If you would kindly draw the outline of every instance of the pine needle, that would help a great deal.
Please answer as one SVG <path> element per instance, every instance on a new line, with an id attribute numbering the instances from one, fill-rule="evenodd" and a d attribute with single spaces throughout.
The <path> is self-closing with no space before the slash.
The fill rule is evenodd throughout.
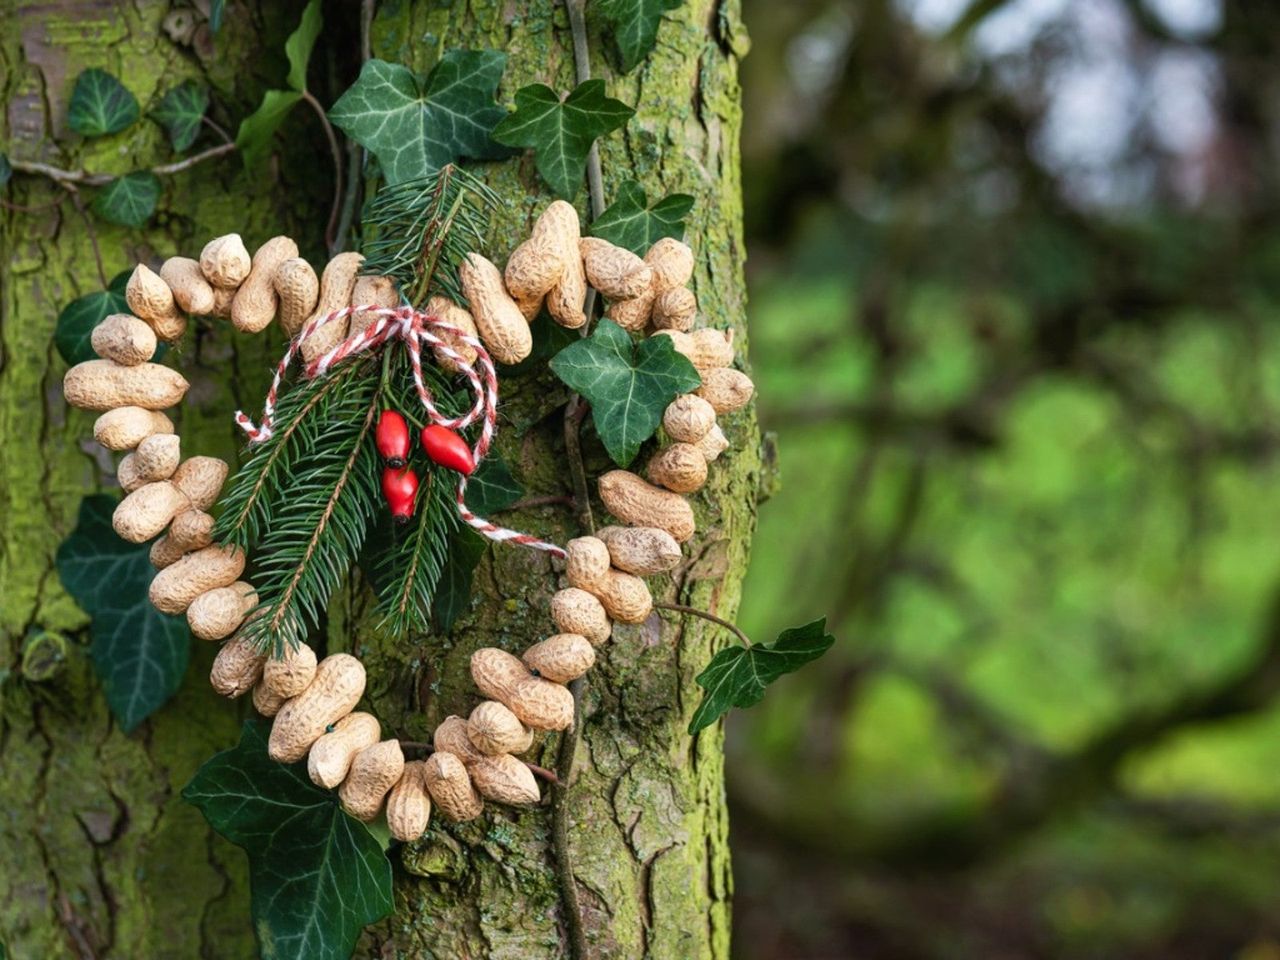
<path id="1" fill-rule="evenodd" d="M 463 300 L 456 270 L 467 253 L 480 248 L 487 225 L 488 211 L 499 203 L 497 195 L 477 178 L 450 164 L 429 177 L 382 188 L 367 207 L 361 222 L 366 234 L 364 272 L 395 277 L 411 306 L 421 306 L 431 294 L 439 292 L 457 301 Z"/>

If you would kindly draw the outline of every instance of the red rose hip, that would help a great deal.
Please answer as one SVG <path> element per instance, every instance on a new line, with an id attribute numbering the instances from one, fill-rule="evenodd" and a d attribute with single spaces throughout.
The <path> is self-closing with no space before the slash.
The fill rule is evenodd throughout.
<path id="1" fill-rule="evenodd" d="M 475 462 L 472 452 L 464 439 L 457 433 L 443 426 L 432 424 L 424 428 L 421 433 L 421 441 L 425 454 L 435 463 L 469 476 L 475 470 Z"/>
<path id="2" fill-rule="evenodd" d="M 394 410 L 383 410 L 379 417 L 375 433 L 375 444 L 379 453 L 390 467 L 403 467 L 407 461 L 410 447 L 410 435 L 408 426 L 403 416 Z"/>
<path id="3" fill-rule="evenodd" d="M 397 469 L 392 467 L 384 467 L 381 478 L 382 492 L 396 523 L 405 523 L 413 516 L 418 488 L 418 478 L 415 472 L 410 468 Z"/>

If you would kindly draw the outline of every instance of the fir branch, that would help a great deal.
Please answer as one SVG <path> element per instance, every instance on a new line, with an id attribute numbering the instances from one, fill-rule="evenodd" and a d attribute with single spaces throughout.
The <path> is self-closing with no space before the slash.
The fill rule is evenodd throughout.
<path id="1" fill-rule="evenodd" d="M 435 592 L 444 569 L 449 534 L 458 527 L 453 490 L 453 474 L 440 468 L 431 468 L 426 475 L 426 489 L 415 515 L 414 528 L 406 533 L 381 560 L 381 576 L 387 584 L 380 597 L 384 616 L 378 627 L 398 636 L 428 632 L 431 608 Z"/>
<path id="2" fill-rule="evenodd" d="M 370 375 L 371 361 L 357 360 L 340 366 L 325 378 L 299 382 L 291 386 L 278 403 L 275 417 L 276 427 L 271 437 L 255 449 L 247 463 L 237 471 L 221 502 L 221 512 L 213 534 L 217 541 L 236 545 L 248 551 L 272 525 L 274 496 L 288 483 L 292 466 L 316 439 L 314 430 L 306 427 L 312 416 L 322 420 L 334 414 L 328 404 L 353 380 Z"/>
<path id="3" fill-rule="evenodd" d="M 271 517 L 254 555 L 258 561 L 255 579 L 260 600 L 255 618 L 246 626 L 246 635 L 275 654 L 304 640 L 308 624 L 317 624 L 333 592 L 339 587 L 360 550 L 381 502 L 378 478 L 378 458 L 370 438 L 382 397 L 379 383 L 365 364 L 362 375 L 356 371 L 297 423 L 294 442 L 305 449 L 291 464 L 289 478 L 269 498 Z"/>
<path id="4" fill-rule="evenodd" d="M 497 195 L 477 178 L 450 164 L 428 177 L 381 188 L 361 218 L 366 235 L 364 271 L 394 277 L 413 306 L 420 306 L 430 294 L 440 292 L 458 301 L 462 297 L 456 269 L 467 252 L 479 249 L 487 226 L 488 210 L 499 203 Z"/>
<path id="5" fill-rule="evenodd" d="M 378 627 L 395 635 L 427 632 L 434 595 L 444 568 L 449 535 L 458 527 L 455 496 L 456 475 L 432 464 L 418 453 L 411 464 L 422 478 L 418 507 L 408 527 L 396 529 L 363 565 L 379 597 L 379 605 L 384 615 Z M 388 403 L 407 415 L 421 411 L 409 364 L 403 357 L 397 357 L 388 378 Z M 451 386 L 434 366 L 423 366 L 424 377 L 438 407 L 452 417 L 466 409 L 465 395 Z"/>

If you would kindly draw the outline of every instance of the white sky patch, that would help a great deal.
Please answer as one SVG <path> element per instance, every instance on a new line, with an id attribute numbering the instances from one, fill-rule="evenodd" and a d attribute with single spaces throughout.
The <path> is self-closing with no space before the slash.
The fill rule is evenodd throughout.
<path id="1" fill-rule="evenodd" d="M 1209 146 L 1217 133 L 1216 98 L 1219 82 L 1218 71 L 1213 57 L 1191 49 L 1170 49 L 1159 56 L 1149 79 L 1150 97 L 1149 114 L 1152 132 L 1160 145 L 1169 151 L 1185 154 L 1199 153 Z"/>
<path id="2" fill-rule="evenodd" d="M 983 20 L 976 30 L 974 40 L 979 50 L 988 57 L 1008 55 L 1025 50 L 1045 28 L 1062 17 L 1069 7 L 1069 0 L 1013 0 Z"/>
<path id="3" fill-rule="evenodd" d="M 844 62 L 852 35 L 853 25 L 847 12 L 834 7 L 793 38 L 786 51 L 787 67 L 797 93 L 805 97 L 823 94 L 829 90 Z"/>
<path id="4" fill-rule="evenodd" d="M 1100 166 L 1116 162 L 1125 154 L 1135 129 L 1140 86 L 1135 71 L 1122 60 L 1103 59 L 1064 67 L 1054 78 L 1054 91 L 1038 139 L 1045 158 L 1053 168 L 1075 165 Z"/>
<path id="5" fill-rule="evenodd" d="M 969 0 L 896 0 L 896 5 L 909 16 L 919 29 L 928 34 L 938 35 L 946 32 L 954 24 L 969 5 Z"/>
<path id="6" fill-rule="evenodd" d="M 1143 0 L 1143 5 L 1161 21 L 1169 30 L 1185 40 L 1203 39 L 1215 33 L 1221 28 L 1224 14 L 1221 0 Z"/>

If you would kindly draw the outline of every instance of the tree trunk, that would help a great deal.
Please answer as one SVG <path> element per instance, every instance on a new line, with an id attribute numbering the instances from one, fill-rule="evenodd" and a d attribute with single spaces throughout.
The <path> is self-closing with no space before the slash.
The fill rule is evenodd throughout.
<path id="1" fill-rule="evenodd" d="M 5 632 L 0 779 L 0 940 L 11 957 L 243 957 L 253 955 L 245 860 L 177 796 L 200 762 L 233 744 L 247 707 L 218 700 L 206 684 L 211 646 L 198 644 L 185 687 L 166 708 L 127 737 L 111 722 L 88 661 L 84 617 L 61 588 L 52 560 L 84 494 L 110 488 L 112 465 L 88 443 L 93 415 L 67 409 L 58 390 L 64 366 L 50 342 L 57 313 L 71 298 L 100 287 L 85 220 L 66 202 L 55 212 L 0 211 L 0 419 L 0 624 Z M 701 693 L 692 680 L 725 638 L 704 622 L 654 618 L 637 628 L 620 628 L 586 681 L 584 737 L 566 802 L 577 889 L 593 957 L 727 957 L 730 882 L 719 726 L 690 740 L 684 729 Z M 143 119 L 119 152 L 117 139 L 80 145 L 64 124 L 73 77 L 90 65 L 114 71 L 144 104 L 190 75 L 211 84 L 216 118 L 233 127 L 283 69 L 282 43 L 298 12 L 233 3 L 214 49 L 171 42 L 160 29 L 169 5 L 145 0 L 130 5 L 21 7 L 0 33 L 10 155 L 115 173 L 172 158 L 159 127 Z M 697 197 L 687 230 L 698 257 L 695 286 L 705 324 L 744 331 L 736 60 L 746 45 L 735 1 L 690 0 L 664 20 L 657 50 L 635 73 L 617 78 L 593 24 L 592 68 L 638 115 L 600 145 L 607 195 L 626 179 L 639 179 L 653 200 L 676 191 Z M 565 956 L 567 929 L 551 837 L 552 814 L 547 806 L 523 812 L 493 807 L 475 824 L 433 828 L 426 839 L 395 853 L 398 913 L 365 935 L 358 956 L 551 958 Z M 466 667 L 471 650 L 489 644 L 517 651 L 554 631 L 547 610 L 559 576 L 543 554 L 495 545 L 476 572 L 473 607 L 449 635 L 387 644 L 367 628 L 368 595 L 355 583 L 331 606 L 327 650 L 352 649 L 369 667 L 371 708 L 401 737 L 421 738 L 445 715 L 466 712 L 478 701 Z M 279 142 L 290 155 L 263 175 L 246 177 L 233 157 L 166 180 L 161 212 L 145 232 L 95 225 L 108 277 L 144 259 L 197 251 L 206 239 L 235 229 L 252 245 L 280 231 L 296 236 L 312 263 L 321 260 L 328 172 L 313 120 L 299 111 Z M 573 86 L 571 40 L 563 7 L 552 2 L 440 4 L 388 4 L 374 25 L 374 55 L 427 69 L 444 48 L 494 46 L 510 54 L 501 97 L 532 81 Z M 736 414 L 724 424 L 732 446 L 695 502 L 700 529 L 674 579 L 654 581 L 655 593 L 731 617 L 736 610 L 752 527 L 760 458 L 754 418 Z M 231 336 L 221 324 L 190 340 L 175 361 L 193 383 L 179 423 L 186 452 L 234 456 L 233 408 L 257 409 L 277 344 Z M 531 495 L 570 492 L 563 432 L 564 389 L 544 369 L 504 379 L 499 449 Z M 488 251 L 501 262 L 550 198 L 528 158 L 477 168 L 508 202 L 495 215 Z M 41 681 L 22 674 L 22 647 L 39 631 L 67 633 L 68 655 L 60 670 Z M 562 541 L 580 532 L 570 511 L 546 506 L 502 517 L 515 526 Z M 37 205 L 58 195 L 52 184 L 21 174 L 7 198 Z M 589 476 L 609 466 L 588 425 L 583 438 Z M 555 765 L 555 736 L 542 745 L 541 763 Z"/>

